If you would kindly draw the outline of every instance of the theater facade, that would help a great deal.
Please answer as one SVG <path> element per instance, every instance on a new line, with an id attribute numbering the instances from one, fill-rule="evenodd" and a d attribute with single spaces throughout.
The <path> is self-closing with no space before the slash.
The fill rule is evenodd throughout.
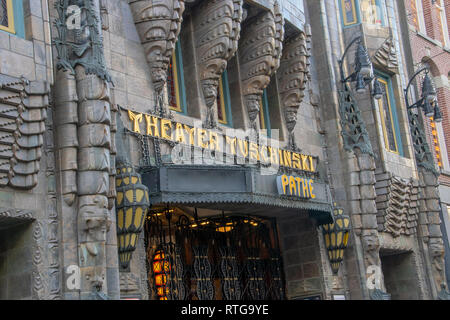
<path id="1" fill-rule="evenodd" d="M 440 218 L 438 173 L 423 135 L 422 114 L 408 112 L 403 95 L 410 73 L 403 60 L 400 10 L 396 1 L 252 0 L 0 0 L 0 299 L 62 299 L 219 300 L 448 299 Z"/>

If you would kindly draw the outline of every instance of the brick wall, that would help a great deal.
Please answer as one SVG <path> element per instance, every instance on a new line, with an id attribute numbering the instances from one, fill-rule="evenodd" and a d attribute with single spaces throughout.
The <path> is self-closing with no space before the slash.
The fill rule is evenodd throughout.
<path id="1" fill-rule="evenodd" d="M 416 7 L 416 0 L 405 0 L 405 5 L 406 9 L 409 14 L 408 19 L 410 26 L 410 38 L 414 65 L 416 70 L 419 63 L 426 62 L 430 65 L 432 75 L 437 86 L 437 91 L 438 101 L 443 118 L 442 125 L 445 138 L 445 144 L 447 148 L 447 155 L 441 153 L 441 156 L 450 158 L 450 109 L 450 85 L 447 79 L 450 71 L 450 52 L 445 50 L 437 43 L 432 40 L 443 42 L 439 11 L 436 5 L 430 0 L 422 0 L 422 3 L 426 28 L 427 38 L 412 30 L 418 31 L 418 19 Z M 425 124 L 425 130 L 430 147 L 435 157 L 432 129 L 428 118 Z M 450 1 L 444 1 L 446 9 L 447 24 L 449 27 L 450 17 Z M 440 182 L 446 184 L 450 184 L 450 177 L 445 175 L 441 175 Z"/>

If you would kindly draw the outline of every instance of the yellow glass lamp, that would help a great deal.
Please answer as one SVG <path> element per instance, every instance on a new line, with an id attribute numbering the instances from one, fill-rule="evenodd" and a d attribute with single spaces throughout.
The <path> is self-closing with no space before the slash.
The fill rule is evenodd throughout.
<path id="1" fill-rule="evenodd" d="M 349 216 L 343 214 L 344 210 L 341 208 L 334 207 L 333 211 L 334 219 L 334 223 L 330 224 L 322 225 L 323 232 L 325 241 L 325 245 L 328 251 L 328 255 L 331 265 L 333 271 L 336 275 L 343 260 L 344 252 L 348 245 L 349 234 L 350 228 L 350 220 Z"/>
<path id="2" fill-rule="evenodd" d="M 117 196 L 116 200 L 117 222 L 117 227 L 119 254 L 119 259 L 121 267 L 127 269 L 132 256 L 132 252 L 135 250 L 138 237 L 143 228 L 144 222 L 148 211 L 149 203 L 149 199 L 148 188 L 141 183 L 141 177 L 129 163 L 118 163 L 117 168 L 116 184 Z"/>

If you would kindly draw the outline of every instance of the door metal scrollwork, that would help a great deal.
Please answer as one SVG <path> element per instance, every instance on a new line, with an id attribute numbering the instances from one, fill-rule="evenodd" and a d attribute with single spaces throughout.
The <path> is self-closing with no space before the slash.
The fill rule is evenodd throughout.
<path id="1" fill-rule="evenodd" d="M 279 248 L 275 220 L 253 216 L 225 215 L 199 219 L 185 214 L 179 208 L 173 209 L 166 208 L 160 211 L 151 211 L 146 224 L 146 240 L 148 265 L 151 269 L 154 264 L 154 258 L 155 252 L 161 251 L 165 252 L 163 265 L 171 266 L 162 269 L 165 275 L 164 290 L 161 289 L 161 281 L 157 282 L 161 277 L 157 279 L 154 270 L 150 270 L 148 279 L 155 298 L 173 300 L 280 300 L 285 299 L 282 261 Z"/>

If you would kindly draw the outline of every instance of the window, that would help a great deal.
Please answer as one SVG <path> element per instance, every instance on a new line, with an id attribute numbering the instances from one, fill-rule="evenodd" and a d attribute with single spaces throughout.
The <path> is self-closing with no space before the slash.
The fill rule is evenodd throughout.
<path id="1" fill-rule="evenodd" d="M 343 21 L 344 26 L 350 26 L 358 23 L 357 6 L 357 5 L 354 0 L 340 0 L 341 9 L 341 13 Z"/>
<path id="2" fill-rule="evenodd" d="M 182 113 L 186 113 L 186 102 L 183 69 L 181 47 L 179 41 L 177 41 L 175 49 L 172 56 L 170 60 L 169 66 L 167 74 L 167 89 L 168 101 L 170 109 Z"/>
<path id="3" fill-rule="evenodd" d="M 436 2 L 438 11 L 439 11 L 440 21 L 439 25 L 441 34 L 442 42 L 443 45 L 448 47 L 450 45 L 449 36 L 448 30 L 446 13 L 444 4 L 444 0 L 439 0 Z"/>
<path id="4" fill-rule="evenodd" d="M 360 7 L 363 22 L 367 24 L 382 26 L 387 26 L 387 18 L 386 5 L 385 0 L 362 0 L 361 3 L 361 9 Z"/>
<path id="5" fill-rule="evenodd" d="M 15 33 L 14 17 L 14 13 L 13 4 L 12 0 L 0 0 L 0 30 L 7 31 L 5 32 Z"/>
<path id="6" fill-rule="evenodd" d="M 271 128 L 269 110 L 267 95 L 267 91 L 268 90 L 264 89 L 260 104 L 260 113 L 259 117 L 260 123 L 260 129 L 263 130 L 267 130 L 267 137 L 271 138 Z"/>
<path id="7" fill-rule="evenodd" d="M 219 80 L 219 91 L 217 97 L 217 109 L 218 119 L 219 123 L 232 127 L 232 120 L 230 104 L 230 95 L 228 83 L 228 75 L 226 69 Z"/>
<path id="8" fill-rule="evenodd" d="M 379 81 L 383 89 L 383 95 L 381 99 L 377 100 L 378 108 L 380 113 L 381 121 L 383 132 L 385 147 L 388 151 L 399 154 L 399 155 L 403 156 L 403 151 L 398 121 L 397 114 L 391 80 L 390 78 L 377 74 Z"/>
<path id="9" fill-rule="evenodd" d="M 413 8 L 413 10 L 415 9 L 417 16 L 418 21 L 416 21 L 417 24 L 420 32 L 425 33 L 426 33 L 426 29 L 425 24 L 424 15 L 422 3 L 422 0 L 415 0 L 411 2 L 414 7 L 415 4 L 415 8 Z"/>

